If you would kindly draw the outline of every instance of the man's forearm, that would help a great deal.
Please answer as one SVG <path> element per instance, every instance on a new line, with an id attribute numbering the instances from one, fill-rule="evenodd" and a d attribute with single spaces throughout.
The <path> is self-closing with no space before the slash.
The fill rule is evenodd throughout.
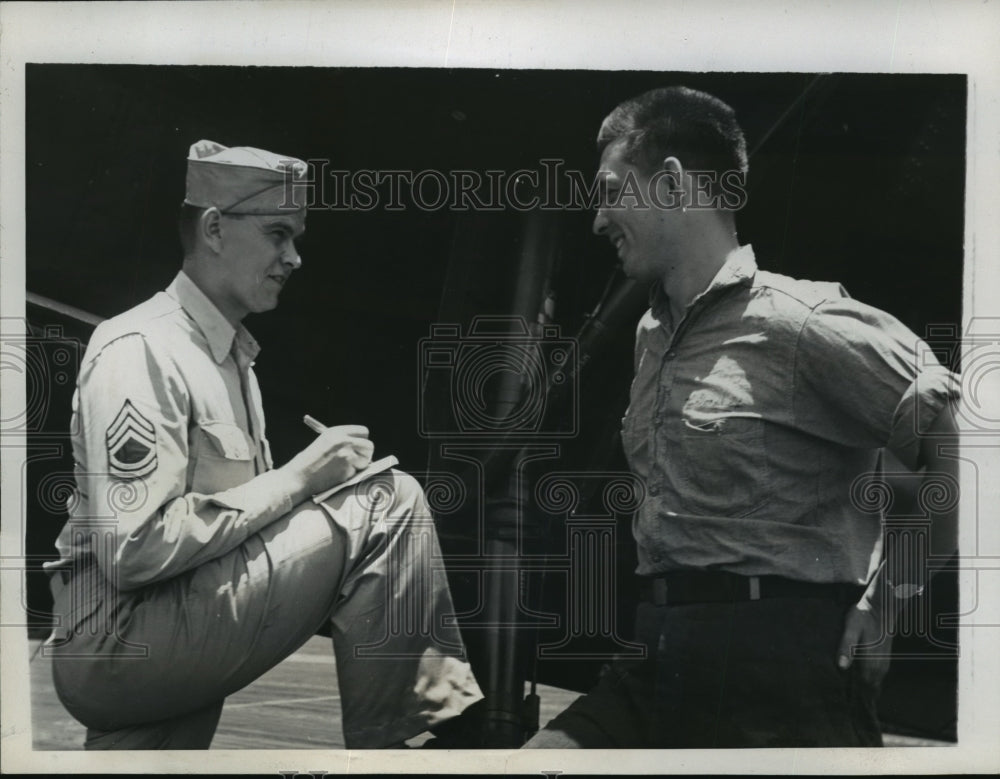
<path id="1" fill-rule="evenodd" d="M 955 554 L 958 548 L 958 487 L 959 483 L 958 448 L 959 438 L 952 407 L 945 405 L 921 441 L 921 463 L 925 466 L 920 487 L 921 494 L 920 504 L 930 521 L 926 546 L 911 538 L 910 543 L 900 542 L 887 545 L 884 569 L 876 579 L 869 594 L 890 605 L 891 610 L 895 613 L 910 599 L 920 595 L 935 572 L 940 569 L 940 563 Z M 934 499 L 928 499 L 928 494 L 936 494 Z"/>

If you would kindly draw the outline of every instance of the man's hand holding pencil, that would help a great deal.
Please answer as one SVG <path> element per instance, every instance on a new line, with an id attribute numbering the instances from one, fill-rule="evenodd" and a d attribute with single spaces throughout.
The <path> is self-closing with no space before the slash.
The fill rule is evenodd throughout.
<path id="1" fill-rule="evenodd" d="M 359 471 L 367 468 L 371 461 L 375 446 L 368 438 L 369 432 L 366 427 L 358 425 L 347 425 L 327 427 L 307 415 L 303 421 L 318 434 L 316 439 L 284 465 L 281 470 L 286 472 L 292 486 L 293 502 L 298 503 L 313 495 L 327 490 L 351 478 Z"/>

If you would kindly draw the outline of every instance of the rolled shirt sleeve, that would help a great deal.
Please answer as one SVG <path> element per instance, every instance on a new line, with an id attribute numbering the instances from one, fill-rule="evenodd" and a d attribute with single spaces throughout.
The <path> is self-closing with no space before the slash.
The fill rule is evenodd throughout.
<path id="1" fill-rule="evenodd" d="M 199 452 L 191 452 L 192 442 L 207 442 L 194 436 L 189 390 L 172 359 L 141 334 L 131 333 L 108 342 L 93 360 L 85 361 L 78 386 L 77 411 L 83 430 L 84 452 L 78 454 L 78 484 L 83 494 L 84 516 L 74 515 L 74 524 L 81 522 L 113 529 L 113 548 L 97 555 L 98 564 L 119 589 L 131 589 L 171 577 L 226 553 L 292 508 L 292 500 L 278 473 L 270 470 L 254 476 L 253 458 L 227 459 L 225 451 L 199 459 Z M 190 488 L 193 483 L 215 483 L 217 490 L 198 492 Z"/>
<path id="2" fill-rule="evenodd" d="M 957 377 L 942 366 L 922 339 L 889 314 L 847 297 L 817 305 L 805 320 L 800 331 L 794 375 L 793 405 L 796 422 L 813 434 L 851 447 L 888 448 L 910 469 L 919 468 L 920 432 L 926 430 L 945 404 L 959 397 Z"/>

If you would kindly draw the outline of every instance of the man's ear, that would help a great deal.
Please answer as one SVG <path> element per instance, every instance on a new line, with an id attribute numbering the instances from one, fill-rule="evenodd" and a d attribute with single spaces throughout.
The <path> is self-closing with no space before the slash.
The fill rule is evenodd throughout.
<path id="1" fill-rule="evenodd" d="M 217 207 L 209 207 L 202 214 L 199 220 L 199 228 L 200 234 L 207 247 L 217 254 L 221 252 L 223 239 L 222 232 L 222 222 L 221 213 Z"/>
<path id="2" fill-rule="evenodd" d="M 680 193 L 684 191 L 686 184 L 684 176 L 684 168 L 680 161 L 674 156 L 669 156 L 663 160 L 661 168 L 665 172 L 664 176 L 666 181 L 670 182 L 671 192 Z"/>
<path id="3" fill-rule="evenodd" d="M 659 170 L 652 177 L 651 184 L 655 186 L 655 192 L 651 193 L 655 202 L 662 207 L 670 209 L 679 208 L 686 204 L 685 191 L 688 183 L 685 179 L 684 169 L 679 160 L 672 155 L 664 159 Z"/>

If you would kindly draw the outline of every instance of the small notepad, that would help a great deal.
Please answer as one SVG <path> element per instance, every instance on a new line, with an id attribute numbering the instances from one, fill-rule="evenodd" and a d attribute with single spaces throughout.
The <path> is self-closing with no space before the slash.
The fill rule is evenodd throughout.
<path id="1" fill-rule="evenodd" d="M 323 492 L 313 496 L 313 500 L 317 503 L 324 501 L 333 495 L 345 489 L 353 486 L 372 476 L 390 469 L 399 463 L 398 458 L 391 455 L 372 462 L 366 469 L 356 473 L 353 477 Z"/>

